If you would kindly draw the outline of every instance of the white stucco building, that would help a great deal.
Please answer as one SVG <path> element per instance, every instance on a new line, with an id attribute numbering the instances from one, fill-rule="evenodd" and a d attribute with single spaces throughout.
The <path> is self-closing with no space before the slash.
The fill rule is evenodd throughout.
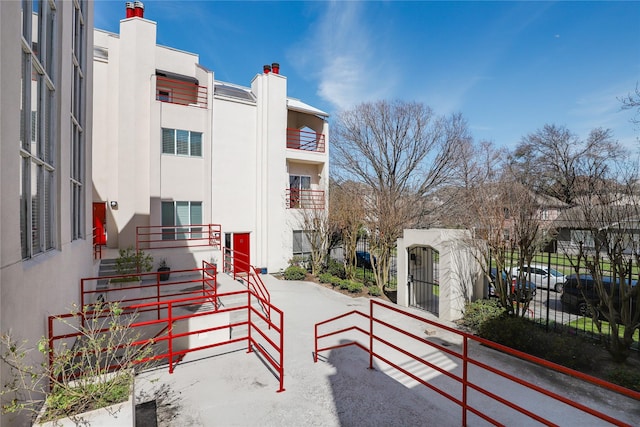
<path id="1" fill-rule="evenodd" d="M 135 245 L 136 227 L 196 224 L 220 224 L 222 228 L 222 245 L 249 254 L 251 265 L 271 271 L 283 269 L 294 253 L 304 250 L 299 246 L 301 209 L 326 209 L 328 182 L 328 131 L 327 114 L 287 95 L 287 80 L 276 63 L 257 74 L 247 87 L 217 81 L 213 72 L 200 65 L 198 55 L 156 44 L 156 23 L 140 15 L 121 20 L 119 35 L 95 29 L 94 66 L 95 70 L 93 183 L 94 223 L 99 229 L 104 227 L 107 247 L 122 248 Z M 188 268 L 199 266 L 202 259 L 216 258 L 209 248 L 192 248 L 167 252 L 172 268 Z"/>
<path id="2" fill-rule="evenodd" d="M 91 140 L 92 102 L 92 60 L 87 53 L 93 41 L 93 3 L 86 1 L 0 1 L 0 296 L 0 333 L 11 331 L 14 336 L 35 346 L 39 338 L 46 335 L 46 316 L 66 312 L 78 298 L 80 278 L 92 275 L 94 270 L 91 219 Z M 0 426 L 23 425 L 8 414 L 0 417 Z M 0 382 L 4 385 L 8 367 L 0 365 Z"/>

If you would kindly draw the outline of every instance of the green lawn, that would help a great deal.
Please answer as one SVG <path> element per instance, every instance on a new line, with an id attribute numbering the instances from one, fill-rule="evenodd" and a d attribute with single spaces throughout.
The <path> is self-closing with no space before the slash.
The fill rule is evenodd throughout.
<path id="1" fill-rule="evenodd" d="M 567 325 L 569 326 L 577 328 L 578 330 L 582 330 L 598 334 L 598 329 L 591 318 L 584 317 L 571 322 Z M 607 321 L 602 321 L 602 332 L 605 336 L 610 334 L 610 325 Z M 640 331 L 636 330 L 633 336 L 633 340 L 637 343 L 640 339 Z M 623 325 L 619 325 L 619 336 L 622 337 L 624 333 L 625 328 Z"/>
<path id="2" fill-rule="evenodd" d="M 550 255 L 550 263 L 551 267 L 566 275 L 572 274 L 576 273 L 573 267 L 577 262 L 577 257 L 567 255 L 560 253 Z M 548 265 L 549 261 L 549 253 L 537 253 L 532 259 L 532 263 L 544 265 Z M 507 264 L 511 259 L 515 265 L 518 261 L 518 254 L 516 252 L 506 254 Z M 605 260 L 601 260 L 602 271 L 611 271 L 611 263 Z M 633 273 L 636 277 L 640 272 L 640 266 L 633 264 Z M 589 274 L 582 260 L 581 265 L 581 272 L 585 274 Z"/>

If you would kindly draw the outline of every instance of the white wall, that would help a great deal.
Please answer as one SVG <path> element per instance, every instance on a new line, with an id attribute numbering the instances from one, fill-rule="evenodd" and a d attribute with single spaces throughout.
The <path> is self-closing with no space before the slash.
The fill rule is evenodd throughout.
<path id="1" fill-rule="evenodd" d="M 470 237 L 467 230 L 433 229 L 424 230 L 407 229 L 403 230 L 403 238 L 398 239 L 397 248 L 398 253 L 397 264 L 398 283 L 397 298 L 397 304 L 404 306 L 409 306 L 408 282 L 409 262 L 407 254 L 408 249 L 419 246 L 431 247 L 439 252 L 439 288 L 439 317 L 443 320 L 451 321 L 461 318 L 467 301 L 471 301 L 482 296 L 482 271 L 465 242 Z"/>

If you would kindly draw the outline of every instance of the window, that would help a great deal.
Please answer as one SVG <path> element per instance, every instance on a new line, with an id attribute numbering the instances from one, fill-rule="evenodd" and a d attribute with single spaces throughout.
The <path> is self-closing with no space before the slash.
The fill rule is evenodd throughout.
<path id="1" fill-rule="evenodd" d="M 162 240 L 174 240 L 197 239 L 202 238 L 202 223 L 203 219 L 202 212 L 202 202 L 185 201 L 169 202 L 162 202 L 161 206 L 162 220 L 162 226 L 167 228 L 163 228 Z M 188 227 L 192 225 L 197 225 L 200 227 Z"/>
<path id="2" fill-rule="evenodd" d="M 53 131 L 56 122 L 54 110 L 58 96 L 54 82 L 53 70 L 57 69 L 53 50 L 56 32 L 56 16 L 55 3 L 48 1 L 22 1 L 22 27 L 23 41 L 22 46 L 20 114 L 20 201 L 19 205 L 21 245 L 21 255 L 24 260 L 54 248 L 57 236 L 54 228 L 57 222 L 59 206 L 55 203 L 55 190 L 59 172 L 55 160 L 56 149 L 60 142 Z"/>
<path id="3" fill-rule="evenodd" d="M 169 90 L 158 89 L 158 95 L 157 99 L 162 102 L 171 102 L 171 95 Z"/>
<path id="4" fill-rule="evenodd" d="M 181 130 L 162 128 L 162 153 L 165 154 L 196 157 L 202 157 L 202 132 L 194 132 L 185 130 Z"/>
<path id="5" fill-rule="evenodd" d="M 311 245 L 309 237 L 309 232 L 302 230 L 293 230 L 293 247 L 292 254 L 295 256 L 310 257 L 311 253 Z"/>
<path id="6" fill-rule="evenodd" d="M 70 186 L 71 240 L 85 239 L 85 161 L 86 157 L 85 148 L 85 109 L 86 85 L 85 76 L 86 66 L 85 59 L 86 41 L 85 9 L 84 1 L 74 3 L 73 36 L 73 49 L 72 62 L 73 78 L 71 110 L 71 148 L 70 159 L 71 163 Z"/>
<path id="7" fill-rule="evenodd" d="M 290 175 L 290 186 L 289 184 L 290 193 L 289 208 L 300 208 L 305 198 L 305 190 L 311 190 L 311 176 Z"/>

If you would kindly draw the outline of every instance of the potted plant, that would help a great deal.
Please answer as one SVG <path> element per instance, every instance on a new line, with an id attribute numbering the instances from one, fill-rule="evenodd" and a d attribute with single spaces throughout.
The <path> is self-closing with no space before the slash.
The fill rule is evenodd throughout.
<path id="1" fill-rule="evenodd" d="M 140 339 L 139 334 L 132 326 L 136 315 L 126 311 L 116 303 L 99 303 L 79 309 L 75 308 L 67 315 L 55 318 L 70 333 L 54 345 L 42 337 L 37 346 L 41 361 L 33 361 L 33 348 L 28 348 L 25 341 L 20 342 L 7 333 L 0 335 L 0 357 L 8 368 L 8 375 L 4 377 L 0 393 L 2 413 L 31 414 L 35 417 L 35 426 L 64 425 L 90 425 L 95 426 L 128 425 L 135 426 L 135 403 L 134 394 L 135 370 L 142 368 L 152 351 L 150 346 L 135 345 Z"/>
<path id="2" fill-rule="evenodd" d="M 139 281 L 142 279 L 137 274 L 151 271 L 153 264 L 153 257 L 142 250 L 136 250 L 131 246 L 127 248 L 119 250 L 119 256 L 116 260 L 115 266 L 118 275 L 126 276 L 118 278 L 112 279 L 111 278 L 110 283 L 126 282 L 135 281 Z"/>
<path id="3" fill-rule="evenodd" d="M 170 272 L 171 268 L 167 265 L 166 259 L 162 259 L 159 264 L 157 271 L 160 273 L 159 276 L 159 280 L 161 281 L 165 281 L 169 280 L 170 276 Z"/>

